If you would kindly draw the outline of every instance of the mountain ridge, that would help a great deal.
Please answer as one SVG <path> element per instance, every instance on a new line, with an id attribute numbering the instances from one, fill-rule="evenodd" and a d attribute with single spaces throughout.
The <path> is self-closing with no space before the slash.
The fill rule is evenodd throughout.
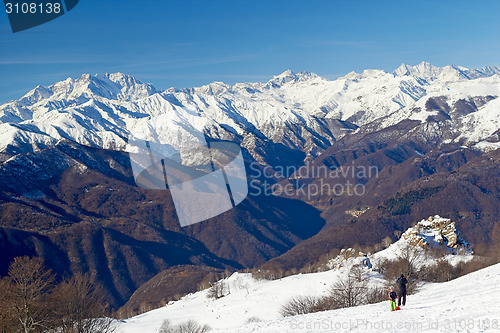
<path id="1" fill-rule="evenodd" d="M 426 62 L 414 66 L 402 65 L 392 73 L 379 70 L 366 70 L 360 74 L 352 73 L 331 81 L 309 72 L 293 72 L 288 70 L 264 83 L 238 83 L 232 86 L 217 82 L 195 88 L 158 90 L 153 86 L 121 73 L 98 75 L 85 74 L 74 80 L 70 78 L 47 87 L 38 86 L 18 100 L 0 105 L 0 154 L 7 156 L 51 146 L 61 139 L 70 139 L 80 144 L 107 149 L 125 150 L 129 133 L 141 132 L 144 139 L 155 140 L 168 145 L 173 139 L 168 133 L 182 127 L 189 127 L 208 134 L 212 139 L 233 141 L 241 145 L 255 161 L 266 165 L 277 166 L 273 156 L 265 153 L 275 144 L 301 155 L 303 160 L 314 159 L 333 143 L 360 126 L 368 125 L 381 119 L 388 119 L 379 123 L 379 130 L 409 117 L 425 121 L 427 116 L 415 115 L 429 97 L 445 96 L 456 91 L 450 99 L 455 100 L 469 96 L 491 96 L 495 98 L 500 95 L 500 67 L 488 67 L 482 70 L 471 70 L 455 66 L 436 67 Z M 474 136 L 471 141 L 478 142 L 491 135 L 491 131 Z M 492 119 L 471 118 L 470 122 L 483 123 Z M 139 129 L 149 125 L 149 131 Z M 302 164 L 299 159 L 292 164 Z M 493 120 L 498 121 L 496 112 Z"/>

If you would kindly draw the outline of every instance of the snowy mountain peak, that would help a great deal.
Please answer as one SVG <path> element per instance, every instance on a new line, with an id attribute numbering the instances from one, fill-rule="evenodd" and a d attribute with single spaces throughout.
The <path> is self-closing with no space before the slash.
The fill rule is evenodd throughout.
<path id="1" fill-rule="evenodd" d="M 103 78 L 105 78 L 119 85 L 122 94 L 117 97 L 125 97 L 125 96 L 129 97 L 142 98 L 148 96 L 158 91 L 151 85 L 144 83 L 132 76 L 117 72 L 118 73 L 105 74 Z"/>
<path id="2" fill-rule="evenodd" d="M 280 74 L 276 76 L 273 76 L 273 78 L 291 77 L 292 77 L 296 76 L 295 75 L 293 71 L 289 69 Z"/>
<path id="3" fill-rule="evenodd" d="M 117 72 L 119 73 L 106 74 L 102 76 L 100 75 L 82 75 L 81 79 L 84 83 L 88 83 L 87 87 L 93 95 L 97 95 L 102 97 L 106 97 L 110 99 L 121 100 L 134 100 L 144 98 L 149 96 L 157 91 L 152 85 L 143 83 L 139 80 L 132 76 L 127 75 Z"/>
<path id="4" fill-rule="evenodd" d="M 423 61 L 417 65 L 413 66 L 402 64 L 392 73 L 397 76 L 412 76 L 422 78 L 424 79 L 435 78 L 441 73 L 441 68 L 434 66 L 428 62 Z"/>
<path id="5" fill-rule="evenodd" d="M 291 70 L 289 69 L 279 75 L 275 76 L 270 80 L 268 82 L 269 85 L 278 86 L 280 86 L 290 82 L 302 81 L 306 81 L 310 79 L 316 78 L 319 77 L 315 74 L 310 72 L 304 71 L 300 71 L 296 73 L 295 73 Z"/>
<path id="6" fill-rule="evenodd" d="M 18 101 L 24 106 L 33 105 L 43 100 L 50 101 L 58 101 L 89 100 L 93 98 L 105 98 L 113 100 L 134 100 L 147 97 L 158 91 L 152 85 L 143 83 L 135 78 L 131 76 L 120 73 L 112 73 L 114 74 L 96 75 L 84 74 L 75 80 L 71 78 L 56 83 L 48 87 L 38 86 L 29 92 Z"/>
<path id="7" fill-rule="evenodd" d="M 43 99 L 49 98 L 51 95 L 51 91 L 47 88 L 43 86 L 39 85 L 33 89 L 23 96 L 20 100 L 20 101 L 24 101 L 24 102 L 29 104 L 33 104 Z"/>
<path id="8" fill-rule="evenodd" d="M 201 94 L 213 95 L 215 96 L 220 95 L 230 90 L 231 88 L 230 86 L 222 82 L 216 81 L 213 82 L 207 85 L 202 86 L 198 88 L 194 88 L 194 92 Z"/>
<path id="9" fill-rule="evenodd" d="M 424 61 L 414 66 L 403 64 L 392 73 L 396 76 L 410 76 L 423 79 L 429 81 L 433 81 L 437 79 L 444 81 L 453 81 L 466 80 L 470 79 L 468 74 L 470 70 L 464 67 L 451 65 L 447 65 L 443 67 L 434 66 L 428 62 Z"/>
<path id="10" fill-rule="evenodd" d="M 485 66 L 477 70 L 473 70 L 474 72 L 479 73 L 483 76 L 487 76 L 500 75 L 500 66 Z"/>
<path id="11" fill-rule="evenodd" d="M 451 82 L 476 79 L 484 77 L 488 77 L 496 74 L 500 74 L 500 67 L 486 66 L 480 69 L 469 69 L 465 67 L 453 65 L 447 65 L 443 67 L 438 67 L 426 62 L 421 62 L 420 64 L 413 66 L 403 64 L 396 69 L 392 74 L 399 77 L 408 76 L 423 79 L 430 82 L 435 81 Z"/>

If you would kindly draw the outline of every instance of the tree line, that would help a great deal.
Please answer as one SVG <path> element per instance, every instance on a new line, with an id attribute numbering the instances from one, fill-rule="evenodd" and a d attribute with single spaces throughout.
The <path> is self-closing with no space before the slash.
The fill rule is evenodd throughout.
<path id="1" fill-rule="evenodd" d="M 0 333 L 32 333 L 45 332 L 50 333 L 54 332 L 63 333 L 88 333 L 92 332 L 111 333 L 115 331 L 115 320 L 106 317 L 106 304 L 103 290 L 93 277 L 87 274 L 76 274 L 56 284 L 56 276 L 51 270 L 46 268 L 40 258 L 18 257 L 9 266 L 8 275 L 0 280 Z"/>

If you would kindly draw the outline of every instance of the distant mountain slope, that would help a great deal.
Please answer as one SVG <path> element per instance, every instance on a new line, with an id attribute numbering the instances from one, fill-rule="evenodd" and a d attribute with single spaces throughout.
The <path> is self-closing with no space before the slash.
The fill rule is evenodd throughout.
<path id="1" fill-rule="evenodd" d="M 8 265 L 16 255 L 39 255 L 60 277 L 78 272 L 94 272 L 110 294 L 116 307 L 123 305 L 137 288 L 162 271 L 178 265 L 194 265 L 231 270 L 258 265 L 287 251 L 302 240 L 316 234 L 324 224 L 317 210 L 300 201 L 277 197 L 270 201 L 263 197 L 250 197 L 233 210 L 194 226 L 180 229 L 169 191 L 147 190 L 136 187 L 133 181 L 129 159 L 125 153 L 85 147 L 70 141 L 62 141 L 54 146 L 37 152 L 17 155 L 0 165 L 0 249 L 2 256 L 0 263 L 0 276 L 6 274 Z M 196 288 L 196 283 L 186 286 L 186 292 Z M 307 216 L 308 224 L 302 223 Z"/>
<path id="2" fill-rule="evenodd" d="M 500 213 L 500 150 L 494 150 L 485 154 L 475 149 L 452 146 L 443 146 L 421 156 L 410 157 L 391 166 L 386 166 L 377 176 L 370 179 L 364 184 L 366 192 L 362 196 L 351 195 L 336 196 L 323 193 L 312 198 L 309 202 L 322 208 L 322 216 L 327 222 L 326 226 L 316 235 L 304 241 L 283 255 L 270 261 L 281 265 L 285 269 L 292 267 L 301 267 L 333 249 L 338 249 L 356 244 L 363 245 L 372 245 L 380 242 L 386 235 L 394 239 L 394 231 L 404 231 L 412 223 L 434 213 L 452 218 L 456 222 L 464 237 L 475 244 L 489 244 L 493 226 L 498 223 L 498 217 Z M 345 179 L 324 179 L 327 181 L 343 183 Z M 354 166 L 364 163 L 361 158 L 354 161 Z M 373 157 L 371 153 L 367 158 Z"/>

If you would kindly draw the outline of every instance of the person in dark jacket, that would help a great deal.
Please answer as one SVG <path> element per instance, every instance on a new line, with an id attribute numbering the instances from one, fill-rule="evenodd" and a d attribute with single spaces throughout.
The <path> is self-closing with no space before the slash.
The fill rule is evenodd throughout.
<path id="1" fill-rule="evenodd" d="M 397 293 L 393 290 L 395 289 L 391 287 L 388 295 L 390 300 L 390 305 L 391 311 L 396 311 L 397 309 L 396 303 Z"/>
<path id="2" fill-rule="evenodd" d="M 397 283 L 399 287 L 398 300 L 398 306 L 405 305 L 406 301 L 406 294 L 407 290 L 406 286 L 408 282 L 406 278 L 405 278 L 403 274 L 401 274 L 401 276 L 397 279 Z"/>

